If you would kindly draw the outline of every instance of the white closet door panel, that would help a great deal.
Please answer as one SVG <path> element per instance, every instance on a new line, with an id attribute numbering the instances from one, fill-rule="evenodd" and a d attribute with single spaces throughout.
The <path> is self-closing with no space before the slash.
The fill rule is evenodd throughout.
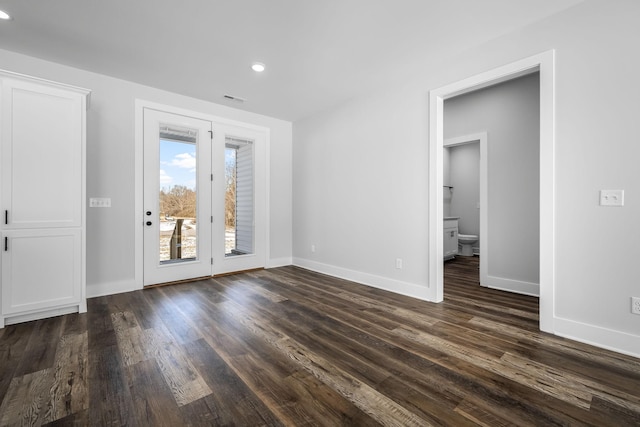
<path id="1" fill-rule="evenodd" d="M 80 265 L 82 261 L 81 229 L 59 229 L 57 230 L 27 230 L 5 231 L 3 238 L 7 237 L 6 246 L 3 240 L 2 265 L 2 305 L 3 315 L 27 312 L 27 311 L 79 303 L 81 295 L 81 270 Z"/>
<path id="2" fill-rule="evenodd" d="M 83 112 L 82 96 L 75 93 L 9 79 L 3 82 L 3 104 L 2 183 L 3 209 L 8 210 L 8 223 L 5 228 L 74 227 L 82 225 L 82 206 Z"/>

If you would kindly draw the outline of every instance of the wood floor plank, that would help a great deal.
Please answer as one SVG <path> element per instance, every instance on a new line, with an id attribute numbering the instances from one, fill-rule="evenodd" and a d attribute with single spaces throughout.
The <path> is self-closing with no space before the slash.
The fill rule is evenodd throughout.
<path id="1" fill-rule="evenodd" d="M 4 400 L 6 393 L 15 374 L 17 368 L 22 358 L 32 332 L 35 327 L 36 322 L 22 323 L 24 324 L 10 325 L 3 329 L 4 333 L 0 339 L 0 403 Z"/>
<path id="2" fill-rule="evenodd" d="M 165 290 L 161 287 L 155 292 L 145 292 L 144 296 L 149 301 L 149 305 L 155 307 L 155 312 L 162 320 L 163 326 L 169 331 L 176 342 L 181 343 L 187 343 L 201 339 L 202 337 L 197 328 L 193 328 L 185 319 L 184 316 L 177 315 L 173 305 L 166 296 Z"/>
<path id="3" fill-rule="evenodd" d="M 51 382 L 52 374 L 52 369 L 49 368 L 15 377 L 12 381 L 8 391 L 0 407 L 0 425 L 4 426 L 11 425 L 39 425 L 43 423 L 43 417 L 48 399 L 48 393 Z"/>
<path id="4" fill-rule="evenodd" d="M 61 335 L 61 331 L 64 321 L 64 317 L 53 317 L 36 322 L 35 326 L 29 338 L 29 342 L 21 356 L 20 362 L 14 375 L 19 376 L 53 367 L 56 352 L 50 350 L 56 348 Z"/>
<path id="5" fill-rule="evenodd" d="M 85 410 L 89 408 L 88 395 L 87 373 L 88 347 L 88 337 L 86 332 L 79 334 L 62 336 L 59 343 L 52 372 L 52 383 L 49 389 L 49 399 L 47 408 L 44 418 L 44 422 L 51 422 Z"/>
<path id="6" fill-rule="evenodd" d="M 166 332 L 154 328 L 143 331 L 143 337 L 145 344 L 146 351 L 149 357 L 154 359 L 158 365 L 161 373 L 174 396 L 176 403 L 180 406 L 187 404 L 211 394 L 211 390 L 181 349 Z"/>
<path id="7" fill-rule="evenodd" d="M 89 340 L 88 368 L 89 396 L 89 411 L 87 416 L 90 425 L 111 426 L 137 425 L 135 418 L 135 412 L 132 407 L 132 400 L 127 381 L 125 371 L 117 345 L 102 346 L 98 343 L 94 344 Z"/>
<path id="8" fill-rule="evenodd" d="M 202 373 L 205 380 L 212 392 L 207 398 L 208 406 L 215 416 L 214 421 L 216 425 L 228 425 L 236 423 L 242 425 L 278 425 L 278 420 L 265 405 L 247 386 L 215 351 L 202 339 L 185 345 L 185 350 L 197 370 Z M 229 406 L 228 402 L 235 402 Z"/>
<path id="9" fill-rule="evenodd" d="M 138 425 L 163 426 L 168 427 L 186 425 L 185 421 L 180 414 L 178 405 L 171 391 L 163 379 L 162 373 L 155 360 L 144 360 L 129 366 L 125 370 L 128 381 L 128 386 L 132 400 L 132 415 Z"/>
<path id="10" fill-rule="evenodd" d="M 118 347 L 120 350 L 122 361 L 125 366 L 131 366 L 143 361 L 147 360 L 147 351 L 145 345 L 143 333 L 137 322 L 134 314 L 130 312 L 118 312 L 111 313 L 111 317 Z"/>

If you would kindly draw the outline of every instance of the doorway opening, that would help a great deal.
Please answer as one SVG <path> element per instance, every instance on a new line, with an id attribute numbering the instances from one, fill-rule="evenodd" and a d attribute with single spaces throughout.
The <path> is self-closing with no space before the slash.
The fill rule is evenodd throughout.
<path id="1" fill-rule="evenodd" d="M 434 90 L 430 92 L 429 129 L 429 236 L 429 296 L 432 301 L 439 302 L 443 301 L 443 237 L 443 181 L 444 101 L 455 96 L 471 92 L 536 72 L 540 72 L 540 138 L 539 142 L 540 168 L 539 178 L 540 198 L 539 212 L 540 246 L 539 284 L 540 306 L 540 330 L 553 333 L 554 311 L 554 273 L 555 269 L 554 186 L 555 181 L 554 156 L 554 51 L 551 50 Z"/>
<path id="2" fill-rule="evenodd" d="M 444 140 L 444 150 L 449 150 L 449 156 L 444 155 L 443 172 L 450 180 L 444 179 L 443 192 L 443 217 L 458 216 L 464 212 L 452 205 L 454 197 L 460 197 L 461 190 L 457 180 L 451 180 L 453 168 L 456 168 L 455 163 L 451 158 L 451 149 L 477 146 L 478 158 L 477 169 L 472 176 L 466 176 L 466 181 L 463 197 L 469 198 L 469 187 L 473 186 L 473 179 L 477 184 L 477 193 L 472 195 L 474 199 L 465 201 L 468 206 L 469 202 L 473 205 L 477 200 L 477 229 L 474 224 L 462 228 L 459 223 L 459 233 L 474 234 L 480 236 L 477 245 L 478 250 L 473 250 L 474 255 L 479 255 L 478 280 L 481 286 L 486 286 L 487 267 L 489 257 L 487 245 L 489 235 L 487 218 L 488 198 L 488 135 L 486 131 L 477 133 L 454 137 Z M 473 212 L 473 207 L 466 206 L 466 210 Z M 449 198 L 447 207 L 447 192 Z M 470 220 L 476 221 L 475 217 Z M 472 161 L 474 156 L 470 156 Z M 449 168 L 447 172 L 447 162 Z M 469 159 L 468 155 L 464 158 Z"/>

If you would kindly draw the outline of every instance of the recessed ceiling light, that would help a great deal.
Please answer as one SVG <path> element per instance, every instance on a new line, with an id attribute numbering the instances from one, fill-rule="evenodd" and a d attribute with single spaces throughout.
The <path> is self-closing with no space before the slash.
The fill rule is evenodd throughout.
<path id="1" fill-rule="evenodd" d="M 4 11 L 0 10 L 0 19 L 5 20 L 10 20 L 11 18 L 11 16 L 7 13 Z"/>
<path id="2" fill-rule="evenodd" d="M 252 69 L 257 72 L 263 72 L 265 69 L 265 65 L 262 63 L 256 62 L 252 64 Z"/>

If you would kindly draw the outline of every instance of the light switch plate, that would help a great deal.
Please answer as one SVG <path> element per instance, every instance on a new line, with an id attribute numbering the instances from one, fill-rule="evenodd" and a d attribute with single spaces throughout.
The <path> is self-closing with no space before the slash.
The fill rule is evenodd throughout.
<path id="1" fill-rule="evenodd" d="M 624 190 L 600 190 L 600 206 L 624 206 Z"/>
<path id="2" fill-rule="evenodd" d="M 89 207 L 106 208 L 111 207 L 111 199 L 109 198 L 90 198 L 89 201 Z"/>

